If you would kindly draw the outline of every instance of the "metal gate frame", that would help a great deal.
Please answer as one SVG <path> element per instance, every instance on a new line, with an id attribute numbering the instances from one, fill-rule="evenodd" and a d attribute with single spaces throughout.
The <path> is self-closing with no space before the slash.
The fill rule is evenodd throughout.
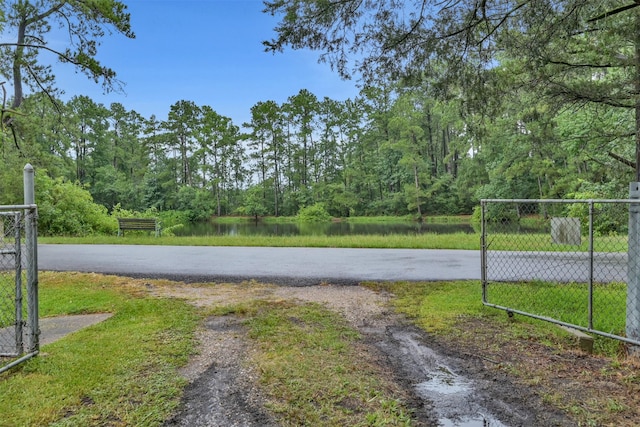
<path id="1" fill-rule="evenodd" d="M 629 259 L 640 257 L 640 253 L 632 252 L 619 254 L 601 253 L 594 250 L 594 207 L 616 204 L 627 206 L 638 206 L 638 200 L 625 199 L 615 200 L 561 200 L 539 199 L 482 199 L 481 204 L 481 265 L 482 303 L 487 306 L 522 315 L 625 342 L 640 347 L 640 341 L 634 337 L 623 336 L 596 329 L 593 325 L 594 307 L 594 286 L 599 280 L 594 279 L 595 266 L 599 267 L 598 262 L 603 259 L 610 261 L 616 258 L 620 258 L 617 270 L 624 271 L 619 275 L 620 281 L 628 285 L 627 265 Z M 492 204 L 517 205 L 516 211 L 525 205 L 543 205 L 550 206 L 564 204 L 579 204 L 588 205 L 588 216 L 587 247 L 586 251 L 566 252 L 534 252 L 527 248 L 510 250 L 491 250 L 487 208 Z M 559 263 L 565 262 L 570 273 L 579 270 L 571 268 L 570 263 L 585 262 L 587 271 L 582 271 L 570 280 L 576 283 L 585 283 L 588 290 L 588 322 L 587 326 L 567 322 L 548 316 L 535 313 L 513 306 L 507 306 L 490 302 L 488 291 L 492 284 L 515 283 L 530 280 L 541 280 L 561 286 L 566 285 L 567 278 L 552 277 L 554 273 L 546 264 L 539 264 L 539 270 L 546 270 L 543 277 L 527 277 L 528 270 L 518 263 L 517 259 L 526 257 L 533 259 L 538 258 L 552 265 L 555 257 Z M 635 250 L 633 244 L 628 242 L 629 250 Z M 627 318 L 627 331 L 630 322 Z M 548 236 L 550 241 L 553 236 Z"/>
<path id="2" fill-rule="evenodd" d="M 13 279 L 9 281 L 13 289 L 9 294 L 12 300 L 9 305 L 13 313 L 13 325 L 5 325 L 6 328 L 13 329 L 14 343 L 9 343 L 10 351 L 3 351 L 0 355 L 0 373 L 4 372 L 21 363 L 37 355 L 40 347 L 39 340 L 38 283 L 37 244 L 37 207 L 34 201 L 35 197 L 34 188 L 34 168 L 28 163 L 24 169 L 24 193 L 25 205 L 16 205 L 0 206 L 0 221 L 12 216 L 14 229 L 10 238 L 12 243 L 0 245 L 0 257 L 13 257 Z M 23 284 L 26 291 L 26 311 L 23 305 Z M 0 237 L 3 241 L 5 237 L 3 232 Z M 26 344 L 22 338 L 26 336 Z M 26 284 L 22 281 L 26 277 Z M 4 307 L 0 304 L 0 311 Z M 9 331 L 6 336 L 11 336 Z"/>

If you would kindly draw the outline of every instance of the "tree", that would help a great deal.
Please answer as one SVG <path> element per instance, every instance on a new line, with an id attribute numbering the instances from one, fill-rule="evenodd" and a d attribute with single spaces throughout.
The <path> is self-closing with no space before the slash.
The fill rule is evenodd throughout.
<path id="1" fill-rule="evenodd" d="M 97 58 L 98 47 L 102 38 L 114 31 L 130 38 L 135 38 L 130 26 L 130 15 L 126 12 L 127 7 L 123 2 L 115 0 L 88 1 L 83 0 L 6 0 L 0 3 L 0 16 L 4 16 L 4 25 L 0 28 L 3 40 L 11 40 L 0 43 L 0 73 L 13 83 L 13 99 L 11 108 L 16 109 L 22 104 L 24 97 L 23 83 L 31 88 L 51 95 L 55 93 L 54 77 L 51 65 L 42 62 L 47 52 L 52 54 L 63 63 L 71 63 L 78 69 L 97 82 L 101 81 L 105 90 L 119 89 L 115 71 L 101 64 Z M 59 28 L 66 36 L 58 39 L 69 41 L 65 50 L 50 47 L 48 41 L 54 28 Z"/>
<path id="2" fill-rule="evenodd" d="M 319 130 L 318 153 L 314 167 L 317 174 L 322 174 L 324 183 L 331 182 L 335 182 L 340 176 L 341 142 L 342 132 L 345 120 L 343 109 L 343 105 L 339 102 L 325 96 L 319 104 L 318 113 Z M 316 184 L 320 181 L 316 178 Z"/>
<path id="3" fill-rule="evenodd" d="M 283 160 L 285 156 L 284 147 L 283 113 L 281 108 L 274 100 L 256 103 L 251 109 L 251 122 L 244 125 L 251 130 L 249 137 L 248 146 L 254 150 L 252 157 L 256 160 L 258 172 L 263 190 L 263 199 L 266 199 L 267 186 L 268 182 L 273 182 L 273 199 L 274 215 L 280 215 L 280 204 Z"/>
<path id="4" fill-rule="evenodd" d="M 425 136 L 425 130 L 421 123 L 421 119 L 424 115 L 423 107 L 419 105 L 420 100 L 410 94 L 403 94 L 394 104 L 394 115 L 389 124 L 391 135 L 390 143 L 394 149 L 400 152 L 402 156 L 398 163 L 406 169 L 412 177 L 411 182 L 404 185 L 409 211 L 416 211 L 418 218 L 422 218 L 423 212 L 422 206 L 427 196 L 427 185 L 430 184 L 429 173 L 431 165 L 426 154 L 427 150 L 427 142 Z"/>
<path id="5" fill-rule="evenodd" d="M 65 108 L 60 108 L 62 101 L 58 101 L 55 105 L 42 93 L 36 93 L 25 98 L 20 115 L 16 115 L 12 127 L 16 132 L 18 140 L 18 146 L 8 143 L 2 147 L 3 167 L 9 167 L 9 152 L 13 150 L 18 157 L 18 161 L 23 167 L 25 157 L 35 168 L 45 169 L 53 176 L 65 176 L 72 180 L 76 175 L 72 172 L 73 160 L 69 154 L 69 138 L 65 132 L 66 120 L 63 116 Z"/>
<path id="6" fill-rule="evenodd" d="M 236 154 L 232 147 L 239 141 L 239 128 L 233 124 L 231 119 L 216 113 L 210 106 L 203 106 L 200 133 L 197 137 L 200 145 L 198 152 L 202 162 L 203 187 L 211 184 L 216 203 L 216 212 L 218 216 L 222 216 L 222 192 L 227 183 L 232 181 L 231 170 L 228 166 L 231 161 L 230 157 Z"/>
<path id="7" fill-rule="evenodd" d="M 258 186 L 252 186 L 245 191 L 243 205 L 239 208 L 239 212 L 252 216 L 257 223 L 259 216 L 267 214 L 267 210 L 264 204 L 263 189 Z"/>
<path id="8" fill-rule="evenodd" d="M 295 131 L 295 138 L 297 141 L 297 149 L 294 153 L 295 159 L 294 163 L 297 167 L 300 180 L 300 187 L 306 189 L 310 184 L 310 177 L 314 175 L 317 181 L 314 168 L 316 153 L 316 149 L 314 139 L 314 121 L 318 112 L 319 104 L 316 96 L 306 89 L 301 89 L 299 93 L 288 98 L 287 104 L 286 108 L 289 114 L 289 119 Z"/>
<path id="9" fill-rule="evenodd" d="M 75 179 L 84 184 L 89 181 L 91 172 L 94 170 L 92 155 L 96 147 L 102 145 L 106 137 L 108 126 L 108 110 L 101 104 L 97 104 L 92 100 L 85 96 L 76 96 L 69 101 L 66 106 L 66 131 L 72 147 L 72 157 L 75 159 L 76 167 Z"/>
<path id="10" fill-rule="evenodd" d="M 202 112 L 200 107 L 191 101 L 181 100 L 172 105 L 169 112 L 168 119 L 164 124 L 164 128 L 170 135 L 170 145 L 178 150 L 181 169 L 179 181 L 182 185 L 192 185 L 193 181 L 193 172 L 190 160 L 194 148 L 195 142 L 196 131 L 200 121 Z"/>
<path id="11" fill-rule="evenodd" d="M 265 2 L 265 12 L 283 17 L 276 28 L 277 37 L 264 43 L 268 51 L 281 51 L 285 46 L 321 50 L 320 60 L 329 62 L 345 78 L 357 71 L 367 83 L 379 81 L 381 77 L 410 82 L 427 78 L 447 97 L 452 86 L 461 90 L 467 102 L 483 108 L 493 91 L 504 93 L 509 89 L 497 85 L 496 74 L 505 59 L 516 59 L 522 71 L 517 84 L 530 84 L 542 93 L 565 102 L 600 103 L 635 110 L 635 160 L 621 159 L 636 169 L 636 181 L 640 181 L 640 10 L 638 1 L 621 6 L 618 1 L 560 0 L 519 0 L 493 1 L 461 0 L 453 2 L 442 2 L 438 0 L 415 0 L 409 3 L 398 0 L 276 0 Z M 359 58 L 353 66 L 353 58 Z"/>

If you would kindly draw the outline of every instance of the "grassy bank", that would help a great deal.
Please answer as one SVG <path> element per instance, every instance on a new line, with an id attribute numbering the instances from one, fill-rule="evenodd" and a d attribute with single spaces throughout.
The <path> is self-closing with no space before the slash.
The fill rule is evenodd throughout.
<path id="1" fill-rule="evenodd" d="M 382 284 L 372 283 L 365 285 L 373 289 L 390 291 L 395 295 L 394 304 L 399 311 L 415 320 L 420 327 L 434 334 L 460 334 L 464 331 L 459 330 L 460 319 L 473 318 L 494 321 L 509 327 L 508 331 L 514 334 L 510 339 L 517 339 L 521 334 L 520 327 L 528 328 L 536 338 L 552 340 L 556 339 L 558 345 L 571 346 L 570 336 L 555 325 L 523 316 L 518 316 L 518 322 L 514 322 L 506 316 L 504 311 L 483 306 L 481 284 L 475 281 L 459 282 L 433 282 L 425 283 L 403 282 Z M 491 283 L 491 303 L 508 307 L 516 307 L 520 310 L 558 319 L 570 323 L 587 327 L 588 292 L 586 286 L 576 284 L 558 285 L 537 282 L 533 283 Z M 595 299 L 599 309 L 595 313 L 594 324 L 595 328 L 624 336 L 625 318 L 626 285 L 618 284 L 596 286 L 607 289 L 602 292 L 596 288 Z M 616 357 L 623 351 L 624 345 L 616 340 L 595 336 L 594 341 L 594 348 L 597 353 L 610 357 Z"/>
<path id="2" fill-rule="evenodd" d="M 414 223 L 418 221 L 414 215 L 406 215 L 404 216 L 365 216 L 339 217 L 333 218 L 333 221 L 339 222 L 358 223 L 399 223 L 403 222 Z M 470 215 L 459 215 L 455 216 L 440 215 L 422 217 L 422 221 L 426 223 L 451 223 L 455 224 L 464 223 L 469 223 L 470 219 Z M 243 216 L 223 216 L 211 218 L 211 222 L 216 223 L 233 224 L 251 222 L 255 221 L 255 217 Z M 271 223 L 291 223 L 299 220 L 296 216 L 267 216 L 258 218 L 260 222 Z"/>
<path id="3" fill-rule="evenodd" d="M 455 234 L 386 235 L 322 236 L 212 236 L 156 237 L 145 235 L 128 235 L 124 237 L 108 236 L 73 237 L 39 237 L 39 243 L 70 244 L 118 244 L 151 245 L 196 246 L 252 246 L 275 247 L 329 247 L 352 248 L 403 248 L 426 249 L 467 249 L 476 250 L 480 248 L 479 235 L 459 233 Z"/>
<path id="4" fill-rule="evenodd" d="M 347 248 L 383 248 L 480 250 L 480 234 L 455 233 L 451 234 L 437 234 L 431 233 L 408 235 L 372 235 L 326 236 L 315 235 L 303 236 L 185 236 L 181 237 L 169 236 L 155 237 L 147 235 L 129 233 L 126 237 L 108 236 L 66 237 L 39 237 L 39 243 L 64 244 L 118 244 L 141 245 L 202 246 L 245 246 L 268 247 L 324 247 Z M 580 246 L 552 244 L 550 236 L 543 234 L 533 235 L 511 234 L 490 235 L 488 246 L 490 250 L 497 250 L 571 252 L 588 252 L 590 243 L 584 238 Z M 627 250 L 627 236 L 597 236 L 594 241 L 594 251 L 599 252 L 623 252 Z"/>

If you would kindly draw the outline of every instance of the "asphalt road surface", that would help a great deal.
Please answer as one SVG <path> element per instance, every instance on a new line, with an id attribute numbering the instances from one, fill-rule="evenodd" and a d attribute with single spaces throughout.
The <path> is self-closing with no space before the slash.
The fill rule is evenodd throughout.
<path id="1" fill-rule="evenodd" d="M 477 280 L 481 278 L 480 251 L 452 250 L 308 248 L 236 247 L 172 246 L 110 245 L 56 245 L 40 244 L 38 262 L 40 270 L 93 272 L 134 277 L 163 278 L 190 282 L 221 281 L 237 282 L 254 279 L 260 281 L 290 285 L 313 285 L 325 282 L 335 284 L 356 284 L 363 281 L 404 281 Z M 545 280 L 563 282 L 588 282 L 591 275 L 595 282 L 626 281 L 627 256 L 623 253 L 595 253 L 592 266 L 587 253 L 563 252 L 524 252 L 490 251 L 487 256 L 487 279 L 493 281 Z"/>
<path id="2" fill-rule="evenodd" d="M 355 284 L 362 281 L 403 281 L 480 279 L 480 252 L 456 250 L 306 248 L 176 246 L 106 245 L 62 245 L 40 244 L 38 248 L 38 262 L 40 271 L 74 271 L 124 275 L 132 277 L 165 278 L 190 282 L 211 281 L 226 281 L 237 282 L 251 279 L 289 285 L 312 285 L 325 282 L 335 284 Z"/>

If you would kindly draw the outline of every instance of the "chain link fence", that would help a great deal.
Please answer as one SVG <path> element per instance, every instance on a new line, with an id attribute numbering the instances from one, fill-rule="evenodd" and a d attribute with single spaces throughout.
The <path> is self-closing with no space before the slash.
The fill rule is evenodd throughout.
<path id="1" fill-rule="evenodd" d="M 482 271 L 483 303 L 489 306 L 555 323 L 634 344 L 640 346 L 640 276 L 640 255 L 640 204 L 631 200 L 481 200 L 482 228 Z M 638 210 L 637 219 L 629 213 Z"/>
<path id="2" fill-rule="evenodd" d="M 37 256 L 37 208 L 35 204 L 0 206 L 0 374 L 38 354 L 39 348 L 38 289 Z M 26 165 L 25 170 L 25 203 L 34 203 L 33 171 L 31 165 Z"/>

